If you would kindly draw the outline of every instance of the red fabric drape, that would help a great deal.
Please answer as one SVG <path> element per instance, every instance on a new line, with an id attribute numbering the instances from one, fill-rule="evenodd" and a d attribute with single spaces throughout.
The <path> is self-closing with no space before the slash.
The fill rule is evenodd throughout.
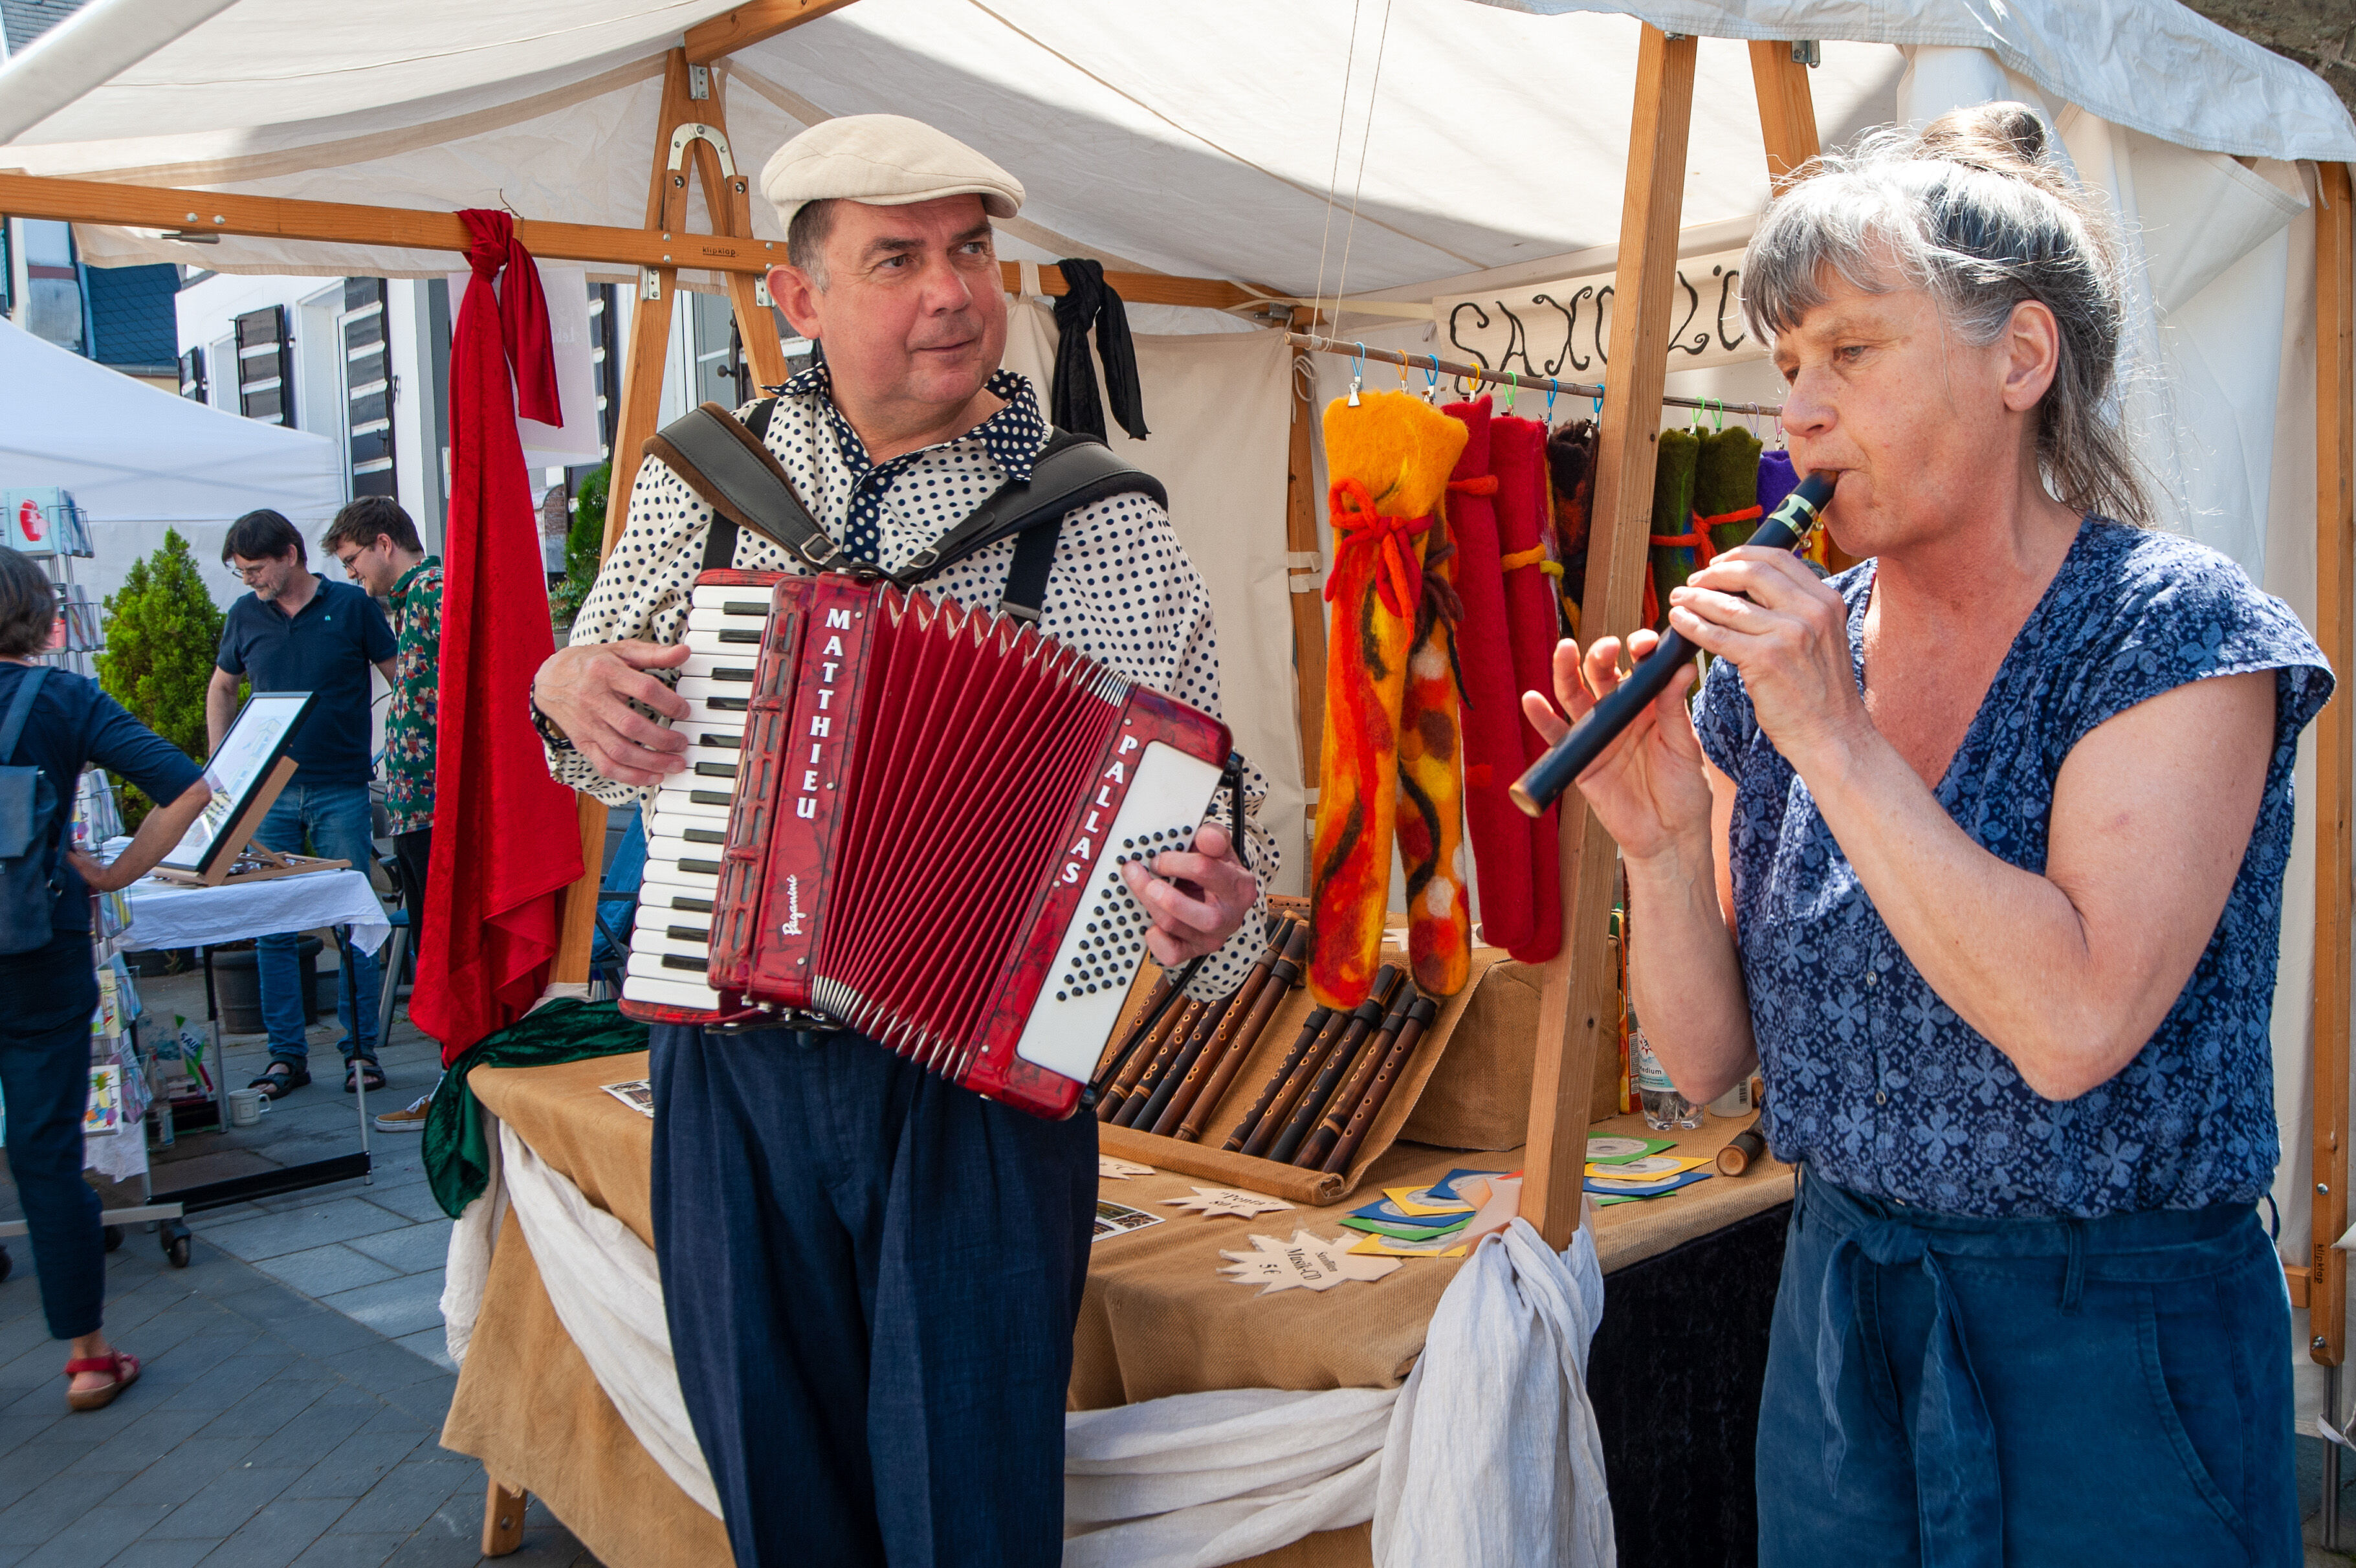
<path id="1" fill-rule="evenodd" d="M 433 851 L 412 1015 L 421 1029 L 442 1043 L 444 1064 L 487 1035 L 519 1019 L 539 996 L 557 945 L 559 893 L 583 874 L 573 794 L 550 779 L 526 703 L 533 674 L 553 650 L 539 534 L 517 424 L 519 385 L 524 414 L 550 424 L 561 424 L 548 321 L 536 268 L 503 211 L 462 211 L 475 242 L 468 257 L 473 272 L 454 331 L 449 391 L 452 489 L 446 532 Z"/>

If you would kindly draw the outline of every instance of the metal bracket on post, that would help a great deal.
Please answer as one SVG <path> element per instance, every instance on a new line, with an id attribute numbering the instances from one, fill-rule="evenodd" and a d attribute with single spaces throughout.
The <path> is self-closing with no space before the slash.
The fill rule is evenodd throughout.
<path id="1" fill-rule="evenodd" d="M 766 282 L 766 275 L 764 274 L 755 280 L 754 292 L 756 304 L 765 307 L 773 307 L 775 303 Z"/>
<path id="2" fill-rule="evenodd" d="M 711 98 L 710 68 L 706 65 L 689 65 L 688 71 L 689 97 L 696 101 L 705 101 Z"/>
<path id="3" fill-rule="evenodd" d="M 643 300 L 654 301 L 663 298 L 659 272 L 657 268 L 642 268 L 640 295 Z"/>
<path id="4" fill-rule="evenodd" d="M 688 148 L 696 139 L 705 141 L 712 146 L 719 160 L 723 179 L 734 179 L 736 171 L 726 134 L 715 126 L 699 123 L 680 124 L 671 134 L 668 158 L 669 170 L 682 171 Z"/>
<path id="5" fill-rule="evenodd" d="M 1818 40 L 1794 41 L 1791 46 L 1791 58 L 1794 62 L 1812 68 L 1820 67 L 1822 62 L 1821 45 Z"/>

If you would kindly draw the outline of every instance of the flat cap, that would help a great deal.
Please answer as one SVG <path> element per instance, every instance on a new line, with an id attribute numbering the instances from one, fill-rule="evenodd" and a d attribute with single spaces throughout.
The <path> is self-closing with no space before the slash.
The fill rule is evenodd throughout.
<path id="1" fill-rule="evenodd" d="M 814 200 L 843 199 L 878 206 L 905 205 L 964 193 L 980 196 L 990 216 L 1014 217 L 1025 195 L 1022 184 L 991 159 L 934 127 L 907 117 L 881 113 L 841 117 L 822 122 L 789 140 L 770 157 L 761 175 L 761 190 L 776 209 L 781 225 L 789 227 L 800 207 Z"/>

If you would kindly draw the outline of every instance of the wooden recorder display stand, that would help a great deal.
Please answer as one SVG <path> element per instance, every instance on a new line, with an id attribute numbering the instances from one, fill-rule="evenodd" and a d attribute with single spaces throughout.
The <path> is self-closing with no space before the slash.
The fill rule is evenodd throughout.
<path id="1" fill-rule="evenodd" d="M 237 852 L 214 854 L 201 871 L 162 865 L 150 874 L 158 879 L 187 886 L 218 886 L 229 883 L 246 884 L 305 874 L 349 868 L 349 860 L 280 854 L 254 841 L 252 836 L 298 767 L 293 759 L 282 757 L 215 842 L 239 845 Z"/>
<path id="2" fill-rule="evenodd" d="M 1355 1190 L 1366 1171 L 1407 1128 L 1492 970 L 1510 961 L 1501 950 L 1475 947 L 1465 984 L 1453 997 L 1424 997 L 1408 989 L 1404 928 L 1387 930 L 1382 961 L 1402 975 L 1387 1004 L 1323 1019 L 1304 981 L 1305 962 L 1262 961 L 1258 993 L 1248 980 L 1237 994 L 1189 1013 L 1183 998 L 1173 1004 L 1107 1088 L 1112 1116 L 1099 1126 L 1099 1147 L 1108 1155 L 1314 1207 L 1328 1206 Z M 1105 1059 L 1117 1053 L 1160 995 L 1161 977 L 1145 973 L 1136 983 Z M 1271 937 L 1285 918 L 1306 923 L 1305 899 L 1272 897 L 1268 902 Z M 1371 1090 L 1376 1107 L 1355 1130 L 1349 1124 Z M 1257 1155 L 1226 1147 L 1242 1136 Z M 1265 993 L 1281 988 L 1271 1007 Z"/>

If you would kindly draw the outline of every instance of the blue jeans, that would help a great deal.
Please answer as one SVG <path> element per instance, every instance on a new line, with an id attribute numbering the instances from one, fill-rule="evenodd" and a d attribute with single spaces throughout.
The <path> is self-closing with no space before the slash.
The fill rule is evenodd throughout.
<path id="1" fill-rule="evenodd" d="M 2289 1310 L 2280 1260 L 2250 1206 L 2120 1214 L 2092 1220 L 1966 1219 L 1870 1198 L 1805 1175 L 1787 1238 L 1759 1423 L 1756 1467 L 1762 1568 L 1824 1568 L 1826 1563 L 1922 1564 L 1927 1568 L 2080 1568 L 2104 1562 L 2158 1568 L 2254 1564 L 2296 1568 L 2302 1561 L 2293 1441 Z"/>
<path id="2" fill-rule="evenodd" d="M 5 1101 L 5 1155 L 24 1209 L 48 1326 L 57 1339 L 73 1339 L 101 1327 L 105 1267 L 99 1195 L 82 1179 L 83 1122 L 89 1090 L 90 1017 L 98 999 L 87 931 L 59 932 L 48 947 L 0 959 L 0 1094 Z M 135 1125 L 120 1136 L 143 1136 Z"/>
<path id="3" fill-rule="evenodd" d="M 305 853 L 347 860 L 364 872 L 372 854 L 370 803 L 366 784 L 303 784 L 298 777 L 277 800 L 254 833 L 258 842 L 281 854 Z M 270 1057 L 301 1065 L 307 1061 L 301 976 L 297 965 L 297 933 L 262 937 L 257 943 L 257 963 L 262 1016 L 268 1032 Z M 358 951 L 348 940 L 348 928 L 337 929 L 341 958 L 337 1018 L 344 1032 L 337 1048 L 348 1064 L 356 1055 L 373 1062 L 377 1057 L 376 1026 L 381 970 L 377 956 Z"/>
<path id="4" fill-rule="evenodd" d="M 737 1568 L 841 1568 L 1055 1567 L 1062 1560 L 1065 1409 L 1095 1214 L 1097 1126 L 1090 1115 L 1047 1122 L 950 1085 L 855 1034 L 757 1032 L 731 1036 L 657 1025 L 649 1041 L 655 1109 L 651 1214 L 680 1391 L 714 1481 Z"/>

